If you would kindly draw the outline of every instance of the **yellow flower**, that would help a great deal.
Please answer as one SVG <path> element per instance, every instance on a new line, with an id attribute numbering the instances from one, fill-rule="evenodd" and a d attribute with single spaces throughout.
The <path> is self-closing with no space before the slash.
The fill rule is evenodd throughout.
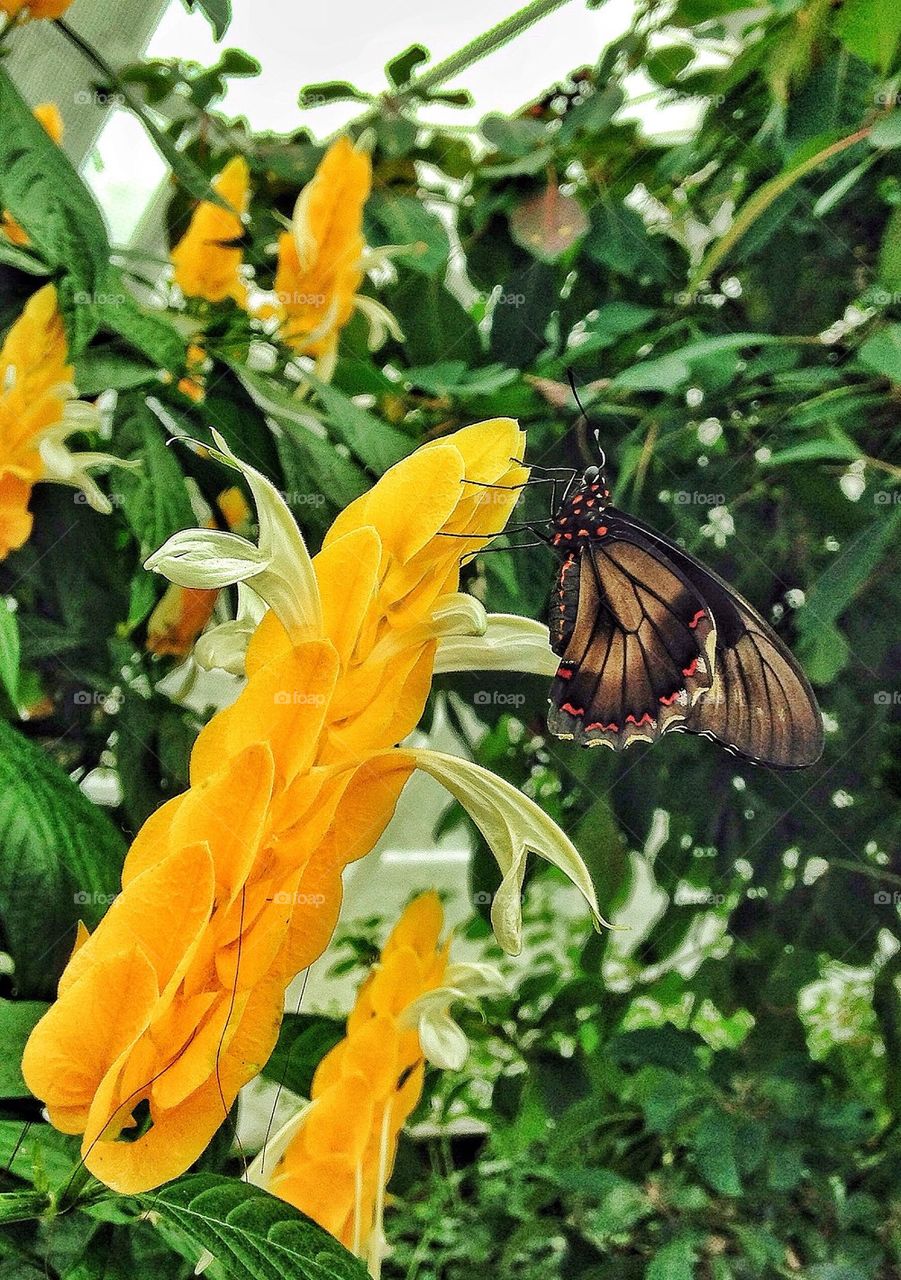
<path id="1" fill-rule="evenodd" d="M 54 286 L 48 284 L 31 297 L 0 348 L 0 559 L 24 544 L 31 532 L 32 516 L 28 508 L 33 485 L 40 481 L 54 481 L 80 487 L 91 506 L 109 513 L 110 505 L 87 471 L 91 466 L 128 465 L 108 455 L 97 453 L 71 453 L 64 443 L 70 434 L 93 424 L 97 416 L 91 406 L 77 401 L 65 335 Z"/>
<path id="2" fill-rule="evenodd" d="M 428 770 L 457 796 L 492 843 L 504 877 L 494 917 L 500 942 L 513 951 L 519 946 L 519 905 L 526 853 L 542 853 L 572 877 L 596 915 L 597 906 L 586 870 L 568 839 L 532 801 L 473 762 L 395 747 L 421 715 L 436 659 L 446 638 L 489 633 L 491 624 L 479 605 L 457 592 L 461 542 L 445 533 L 467 533 L 467 551 L 492 537 L 510 512 L 516 490 L 481 488 L 483 484 L 516 484 L 528 474 L 509 458 L 524 444 L 515 422 L 499 420 L 463 430 L 400 463 L 337 520 L 314 563 L 282 497 L 261 474 L 232 456 L 218 436 L 219 457 L 243 472 L 257 506 L 258 543 L 228 531 L 197 529 L 176 535 L 147 562 L 184 588 L 214 589 L 235 581 L 262 606 L 246 608 L 247 623 L 265 611 L 246 648 L 246 684 L 234 703 L 211 718 L 191 751 L 190 789 L 155 813 L 140 831 L 125 862 L 122 893 L 89 940 L 83 933 L 60 982 L 59 997 L 29 1039 L 22 1072 L 58 1128 L 81 1134 L 86 1167 L 119 1192 L 138 1193 L 184 1171 L 198 1156 L 244 1084 L 260 1070 L 274 1044 L 288 983 L 325 951 L 341 908 L 343 868 L 374 848 L 414 768 Z M 456 1050 L 443 996 L 415 1012 L 420 1035 L 449 1060 Z M 522 646 L 510 621 L 511 663 L 534 660 L 537 623 L 522 620 Z M 477 652 L 465 646 L 449 664 L 477 665 Z M 129 1141 L 125 1137 L 146 1105 L 148 1127 Z M 229 632 L 227 650 L 232 661 L 236 637 Z"/>
<path id="3" fill-rule="evenodd" d="M 33 114 L 54 142 L 59 146 L 63 133 L 63 121 L 56 103 L 48 102 L 37 105 L 33 110 Z M 19 246 L 27 246 L 29 242 L 27 234 L 5 209 L 0 215 L 0 231 L 13 243 Z"/>
<path id="4" fill-rule="evenodd" d="M 499 973 L 484 966 L 449 963 L 449 943 L 440 944 L 444 915 L 436 894 L 425 892 L 407 906 L 381 952 L 380 959 L 361 986 L 342 1041 L 320 1062 L 312 1082 L 311 1101 L 251 1166 L 248 1177 L 314 1219 L 358 1256 L 368 1257 L 374 1275 L 384 1247 L 381 1223 L 387 1184 L 391 1176 L 400 1132 L 421 1098 L 426 1059 L 445 1046 L 441 1038 L 429 1035 L 431 1010 L 439 1007 L 455 1041 L 463 1039 L 463 1059 L 458 1052 L 450 1062 L 439 1053 L 436 1065 L 460 1067 L 465 1058 L 466 1038 L 445 1012 L 450 1001 L 503 988 Z"/>
<path id="5" fill-rule="evenodd" d="M 282 232 L 278 242 L 278 260 L 275 281 L 276 306 L 260 313 L 278 316 L 280 338 L 298 353 L 318 358 L 321 375 L 328 377 L 335 363 L 339 334 L 356 308 L 366 315 L 377 347 L 389 332 L 401 336 L 392 316 L 375 300 L 358 294 L 371 255 L 363 239 L 363 209 L 371 191 L 372 174 L 370 157 L 342 136 L 325 153 L 313 177 L 298 197 L 290 231 Z"/>
<path id="6" fill-rule="evenodd" d="M 0 12 L 12 20 L 23 22 L 40 19 L 54 19 L 60 17 L 68 8 L 73 0 L 0 0 Z"/>
<path id="7" fill-rule="evenodd" d="M 174 269 L 174 280 L 186 297 L 196 297 L 215 303 L 230 297 L 240 306 L 247 306 L 247 289 L 241 274 L 243 255 L 239 242 L 244 234 L 243 218 L 249 205 L 249 170 L 246 160 L 240 155 L 231 159 L 217 177 L 213 179 L 212 186 L 231 208 L 232 212 L 206 201 L 201 201 L 194 210 L 187 230 L 170 254 Z"/>

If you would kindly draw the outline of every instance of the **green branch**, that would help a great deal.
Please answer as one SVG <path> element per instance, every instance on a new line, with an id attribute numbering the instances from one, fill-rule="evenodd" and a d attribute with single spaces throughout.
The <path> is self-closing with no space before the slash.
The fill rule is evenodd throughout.
<path id="1" fill-rule="evenodd" d="M 416 99 L 435 89 L 515 38 L 544 17 L 565 4 L 570 0 L 534 0 L 469 42 L 460 49 L 395 91 L 382 97 L 379 102 L 352 122 L 360 130 L 377 120 L 389 103 L 397 107 Z M 346 127 L 341 127 L 334 136 L 344 132 Z"/>

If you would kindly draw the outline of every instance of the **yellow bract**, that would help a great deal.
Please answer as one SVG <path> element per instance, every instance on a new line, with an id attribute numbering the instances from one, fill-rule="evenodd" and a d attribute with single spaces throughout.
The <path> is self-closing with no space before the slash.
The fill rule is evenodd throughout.
<path id="1" fill-rule="evenodd" d="M 73 0 L 0 0 L 0 12 L 6 15 L 11 19 L 22 22 L 40 19 L 54 19 L 60 17 L 70 6 Z"/>
<path id="2" fill-rule="evenodd" d="M 381 1207 L 394 1162 L 399 1134 L 422 1095 L 425 1057 L 417 1029 L 406 1024 L 403 1015 L 414 1001 L 441 987 L 448 969 L 448 946 L 439 944 L 444 915 L 436 894 L 426 892 L 408 905 L 381 952 L 380 960 L 364 982 L 348 1020 L 345 1038 L 322 1059 L 312 1081 L 311 1104 L 302 1114 L 293 1137 L 270 1174 L 260 1179 L 268 1190 L 306 1213 L 358 1255 L 378 1255 L 381 1249 Z"/>
<path id="3" fill-rule="evenodd" d="M 325 153 L 314 176 L 298 198 L 291 230 L 281 233 L 278 244 L 278 263 L 275 281 L 276 309 L 281 339 L 301 354 L 327 359 L 334 353 L 341 328 L 349 321 L 364 274 L 363 208 L 370 192 L 372 178 L 370 157 L 355 148 L 348 138 L 340 137 Z"/>
<path id="4" fill-rule="evenodd" d="M 68 362 L 68 350 L 54 286 L 46 285 L 28 301 L 22 314 L 9 331 L 0 351 L 0 558 L 23 545 L 31 533 L 32 517 L 28 505 L 33 484 L 45 477 L 45 467 L 39 450 L 43 434 L 62 423 L 66 404 L 74 395 L 72 384 L 73 368 Z"/>
<path id="5" fill-rule="evenodd" d="M 241 274 L 243 252 L 239 243 L 244 233 L 243 216 L 247 210 L 250 192 L 248 164 L 241 155 L 231 159 L 211 184 L 215 190 L 232 209 L 226 210 L 211 202 L 201 201 L 194 210 L 187 230 L 171 253 L 175 282 L 187 297 L 194 297 L 215 303 L 231 298 L 241 307 L 247 303 L 247 289 Z"/>

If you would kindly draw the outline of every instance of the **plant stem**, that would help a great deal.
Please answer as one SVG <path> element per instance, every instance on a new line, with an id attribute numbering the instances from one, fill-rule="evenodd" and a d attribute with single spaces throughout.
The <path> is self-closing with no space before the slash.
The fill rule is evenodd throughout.
<path id="1" fill-rule="evenodd" d="M 387 95 L 383 95 L 377 103 L 353 121 L 354 127 L 361 130 L 378 119 L 383 113 L 387 104 L 391 103 L 396 108 L 436 88 L 519 35 L 547 15 L 566 4 L 570 0 L 533 0 L 529 3 L 469 42 L 456 52 L 413 79 L 399 89 Z M 346 131 L 343 126 L 333 137 Z"/>
<path id="2" fill-rule="evenodd" d="M 404 94 L 436 88 L 519 35 L 536 22 L 570 0 L 534 0 L 471 41 L 456 52 L 415 78 L 404 90 Z"/>

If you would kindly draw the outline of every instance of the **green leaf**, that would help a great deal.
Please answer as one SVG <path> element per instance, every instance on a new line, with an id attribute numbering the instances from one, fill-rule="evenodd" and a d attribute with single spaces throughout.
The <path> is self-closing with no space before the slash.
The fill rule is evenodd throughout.
<path id="1" fill-rule="evenodd" d="M 695 1273 L 696 1247 L 691 1237 L 681 1236 L 672 1241 L 659 1250 L 645 1271 L 645 1280 L 694 1280 Z"/>
<path id="2" fill-rule="evenodd" d="M 625 93 L 618 83 L 613 82 L 596 92 L 567 112 L 556 136 L 559 141 L 569 141 L 580 133 L 595 134 L 602 132 L 610 123 L 613 117 L 625 101 Z"/>
<path id="3" fill-rule="evenodd" d="M 644 274 L 656 279 L 666 267 L 659 247 L 653 241 L 640 214 L 629 206 L 604 197 L 591 212 L 591 228 L 583 243 L 584 251 L 593 261 L 623 275 Z"/>
<path id="4" fill-rule="evenodd" d="M 313 1075 L 320 1061 L 345 1035 L 345 1025 L 342 1020 L 316 1014 L 307 1015 L 287 1013 L 282 1022 L 276 1047 L 262 1071 L 264 1076 L 277 1082 L 302 1097 L 309 1098 Z"/>
<path id="5" fill-rule="evenodd" d="M 428 60 L 429 56 L 428 50 L 423 46 L 418 44 L 412 44 L 388 63 L 385 68 L 388 79 L 396 89 L 408 84 L 415 69 Z"/>
<path id="6" fill-rule="evenodd" d="M 70 346 L 78 351 L 94 333 L 94 299 L 105 291 L 108 272 L 109 246 L 103 219 L 87 189 L 63 151 L 51 139 L 23 101 L 4 68 L 0 67 L 0 182 L 0 207 L 9 211 L 28 234 L 32 246 L 52 271 L 60 275 L 58 286 L 60 304 L 69 329 Z"/>
<path id="7" fill-rule="evenodd" d="M 0 1194 L 0 1224 L 6 1224 L 37 1220 L 41 1218 L 51 1206 L 52 1202 L 49 1194 L 43 1192 L 19 1191 Z"/>
<path id="8" fill-rule="evenodd" d="M 834 460 L 856 460 L 862 456 L 859 446 L 841 431 L 834 429 L 830 438 L 818 438 L 778 451 L 768 458 L 765 465 L 769 468 L 809 461 Z"/>
<path id="9" fill-rule="evenodd" d="M 5 689 L 13 705 L 17 706 L 20 672 L 20 641 L 18 620 L 15 613 L 8 608 L 4 600 L 0 597 L 0 683 Z"/>
<path id="10" fill-rule="evenodd" d="M 401 267 L 398 283 L 387 291 L 386 304 L 396 317 L 405 335 L 404 349 L 408 360 L 415 365 L 428 365 L 444 359 L 461 359 L 468 365 L 482 364 L 483 356 L 478 330 L 473 319 L 457 299 L 435 277 L 425 280 L 417 273 Z"/>
<path id="11" fill-rule="evenodd" d="M 558 272 L 552 265 L 536 260 L 525 267 L 513 272 L 504 283 L 494 301 L 492 314 L 489 353 L 494 360 L 511 367 L 524 366 L 547 346 L 545 334 L 551 316 L 559 304 Z"/>
<path id="12" fill-rule="evenodd" d="M 102 346 L 93 345 L 75 359 L 75 383 L 82 396 L 96 396 L 107 390 L 126 391 L 150 384 L 159 387 L 159 367 Z"/>
<path id="13" fill-rule="evenodd" d="M 645 69 L 650 78 L 663 87 L 669 88 L 676 84 L 681 74 L 695 58 L 697 52 L 692 46 L 681 44 L 668 46 L 656 50 L 648 56 L 645 62 Z"/>
<path id="14" fill-rule="evenodd" d="M 626 1233 L 639 1222 L 653 1214 L 653 1203 L 639 1186 L 606 1169 L 584 1168 L 564 1168 L 559 1175 L 560 1185 L 569 1193 L 596 1202 L 596 1206 L 588 1209 L 585 1222 L 589 1238 L 602 1244 L 610 1238 Z"/>
<path id="15" fill-rule="evenodd" d="M 338 101 L 352 101 L 367 102 L 371 100 L 370 96 L 346 81 L 328 81 L 309 84 L 301 89 L 298 96 L 298 103 L 301 108 L 315 107 Z"/>
<path id="16" fill-rule="evenodd" d="M 98 300 L 96 311 L 98 327 L 118 336 L 153 362 L 154 366 L 180 376 L 184 371 L 186 360 L 186 342 L 165 314 L 149 311 L 140 307 L 129 292 L 120 274 L 113 271 L 108 289 Z"/>
<path id="17" fill-rule="evenodd" d="M 415 197 L 393 195 L 390 191 L 376 191 L 367 203 L 366 216 L 374 221 L 380 234 L 368 237 L 369 243 L 376 246 L 380 244 L 411 245 L 409 252 L 394 255 L 394 260 L 422 274 L 432 276 L 445 272 L 450 252 L 450 244 L 446 230 L 440 218 Z"/>
<path id="18" fill-rule="evenodd" d="M 490 114 L 483 119 L 480 126 L 481 132 L 488 143 L 505 156 L 521 157 L 526 155 L 545 139 L 545 128 L 540 122 L 527 119 L 513 119 L 497 114 Z"/>
<path id="19" fill-rule="evenodd" d="M 739 1174 L 735 1146 L 735 1133 L 731 1120 L 720 1110 L 709 1110 L 702 1118 L 693 1136 L 692 1145 L 695 1161 L 702 1176 L 712 1189 L 726 1196 L 739 1196 L 743 1193 Z"/>
<path id="20" fill-rule="evenodd" d="M 307 377 L 325 410 L 331 430 L 370 471 L 379 476 L 411 451 L 411 442 L 406 435 L 361 407 L 336 387 L 307 373 Z"/>
<path id="21" fill-rule="evenodd" d="M 901 505 L 888 503 L 882 506 L 882 514 L 863 529 L 844 547 L 837 552 L 835 560 L 816 582 L 808 594 L 805 604 L 797 613 L 798 652 L 811 679 L 816 683 L 831 683 L 844 668 L 849 658 L 849 645 L 835 624 L 865 586 L 868 579 L 879 564 L 901 525 Z"/>
<path id="22" fill-rule="evenodd" d="M 118 470 L 110 476 L 110 486 L 138 542 L 143 559 L 175 532 L 195 525 L 196 521 L 177 453 L 179 446 L 167 446 L 163 427 L 141 399 L 131 400 L 131 412 L 120 425 L 120 443 L 128 457 L 139 460 L 142 467 L 131 471 Z"/>
<path id="23" fill-rule="evenodd" d="M 367 1268 L 327 1232 L 291 1206 L 256 1187 L 235 1179 L 211 1174 L 193 1174 L 137 1198 L 148 1212 L 153 1212 L 184 1234 L 199 1253 L 206 1249 L 215 1256 L 229 1280 L 368 1280 Z"/>
<path id="24" fill-rule="evenodd" d="M 892 64 L 901 34 L 901 9 L 895 0 L 844 0 L 833 24 L 834 31 L 853 54 L 884 72 L 888 72 Z"/>
<path id="25" fill-rule="evenodd" d="M 692 273 L 688 283 L 688 290 L 693 291 L 701 281 L 709 279 L 722 262 L 751 229 L 770 209 L 773 204 L 788 192 L 802 179 L 841 153 L 861 143 L 866 131 L 859 131 L 824 145 L 822 139 L 815 139 L 796 153 L 782 172 L 760 186 L 738 211 L 729 230 L 706 252 L 702 260 Z"/>
<path id="26" fill-rule="evenodd" d="M 618 339 L 647 326 L 657 313 L 651 308 L 625 301 L 608 303 L 600 307 L 595 315 L 588 318 L 570 338 L 570 351 L 575 356 L 580 356 L 615 345 Z"/>
<path id="27" fill-rule="evenodd" d="M 217 41 L 221 40 L 231 21 L 232 15 L 231 0 L 184 0 L 188 10 L 197 9 L 204 13 L 213 29 L 214 35 Z"/>
<path id="28" fill-rule="evenodd" d="M 73 1135 L 65 1135 L 47 1124 L 16 1120 L 0 1119 L 0 1167 L 21 1179 L 34 1183 L 46 1178 L 52 1185 L 61 1185 L 71 1177 L 79 1156 L 79 1139 Z"/>
<path id="29" fill-rule="evenodd" d="M 16 990 L 24 995 L 50 995 L 70 949 L 79 918 L 92 928 L 98 923 L 117 892 L 125 842 L 104 813 L 87 798 L 77 785 L 40 749 L 7 724 L 0 722 L 0 913 L 8 950 L 14 959 Z"/>
<path id="30" fill-rule="evenodd" d="M 20 1064 L 26 1041 L 34 1027 L 49 1007 L 48 1003 L 36 1001 L 13 1001 L 0 999 L 0 1067 L 0 1099 L 26 1098 L 31 1096 L 22 1076 Z"/>
<path id="31" fill-rule="evenodd" d="M 901 146 L 901 110 L 896 109 L 889 114 L 879 119 L 873 126 L 869 134 L 869 141 L 872 146 L 881 149 L 894 149 Z"/>
<path id="32" fill-rule="evenodd" d="M 887 378 L 896 385 L 901 385 L 901 324 L 896 323 L 889 325 L 873 334 L 860 348 L 857 354 L 859 362 L 869 369 Z"/>
<path id="33" fill-rule="evenodd" d="M 476 398 L 492 394 L 516 381 L 518 376 L 516 371 L 499 364 L 485 366 L 470 373 L 462 361 L 445 361 L 431 365 L 406 369 L 403 373 L 404 382 L 413 387 L 419 388 L 433 395 L 440 396 L 450 395 L 462 399 Z"/>
<path id="34" fill-rule="evenodd" d="M 619 374 L 612 382 L 611 388 L 617 390 L 674 392 L 682 387 L 691 375 L 691 369 L 688 363 L 676 355 L 667 355 L 657 359 L 645 361 L 630 367 Z"/>
<path id="35" fill-rule="evenodd" d="M 369 487 L 364 472 L 353 460 L 336 451 L 323 425 L 304 402 L 300 400 L 282 384 L 244 367 L 235 365 L 234 370 L 245 389 L 259 407 L 284 433 L 278 446 L 286 481 L 299 498 L 298 476 L 305 476 L 304 506 L 309 507 L 317 495 L 325 495 L 338 509 L 346 506 Z M 290 493 L 286 500 L 294 507 Z"/>
<path id="36" fill-rule="evenodd" d="M 884 231 L 879 258 L 879 278 L 886 289 L 897 294 L 901 293 L 901 203 L 894 208 Z"/>

